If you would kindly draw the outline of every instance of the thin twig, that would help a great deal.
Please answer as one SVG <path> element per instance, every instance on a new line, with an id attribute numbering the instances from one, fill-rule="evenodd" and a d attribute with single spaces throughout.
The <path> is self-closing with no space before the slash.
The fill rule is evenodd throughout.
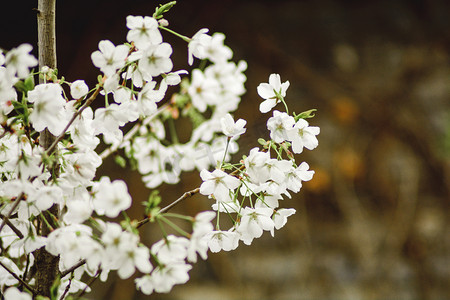
<path id="1" fill-rule="evenodd" d="M 61 295 L 60 300 L 63 300 L 67 294 L 69 292 L 73 277 L 73 272 L 72 275 L 70 279 L 69 278 L 69 282 L 65 289 L 63 294 Z"/>
<path id="2" fill-rule="evenodd" d="M 66 270 L 61 272 L 61 278 L 62 278 L 69 274 L 78 268 L 82 266 L 86 263 L 86 260 L 84 259 L 80 261 L 76 264 L 70 268 Z"/>
<path id="3" fill-rule="evenodd" d="M 194 195 L 195 194 L 199 193 L 200 189 L 201 188 L 197 188 L 190 191 L 186 192 L 180 197 L 179 198 L 160 210 L 159 209 L 159 213 L 163 213 L 166 212 L 173 207 L 184 200 Z M 139 228 L 150 221 L 150 217 L 146 217 L 146 218 L 138 222 L 136 228 Z M 242 165 L 240 168 L 230 173 L 231 176 L 236 176 L 237 174 L 245 169 L 245 165 Z"/>
<path id="4" fill-rule="evenodd" d="M 0 226 L 0 232 L 1 232 L 3 228 L 8 221 L 8 220 L 12 214 L 15 209 L 16 209 L 20 202 L 23 198 L 24 197 L 24 193 L 21 193 L 16 199 L 7 215 L 6 214 L 3 218 L 3 220 Z"/>
<path id="5" fill-rule="evenodd" d="M 158 212 L 163 213 L 167 211 L 176 205 L 180 202 L 196 194 L 200 191 L 200 188 L 196 188 L 196 189 L 186 192 L 179 198 L 170 204 L 163 208 Z"/>
<path id="6" fill-rule="evenodd" d="M 180 197 L 179 198 L 160 210 L 159 213 L 163 213 L 167 211 L 179 203 L 188 198 L 192 196 L 200 191 L 200 188 L 196 188 L 196 189 L 186 192 Z M 148 217 L 146 217 L 146 218 L 138 222 L 136 228 L 138 228 L 145 224 L 149 222 L 150 218 Z"/>
<path id="7" fill-rule="evenodd" d="M 24 271 L 23 275 L 22 275 L 25 280 L 27 280 L 28 273 L 30 261 L 30 254 L 27 254 L 26 259 L 25 271 Z"/>
<path id="8" fill-rule="evenodd" d="M 21 231 L 10 222 L 10 220 L 5 217 L 6 216 L 0 215 L 0 218 L 4 219 L 7 226 L 10 227 L 13 232 L 21 239 L 24 237 Z"/>
<path id="9" fill-rule="evenodd" d="M 97 86 L 97 88 L 93 94 L 87 99 L 85 103 L 79 110 L 74 113 L 71 119 L 66 126 L 62 132 L 54 141 L 46 151 L 47 155 L 51 154 L 54 149 L 58 143 L 60 141 L 63 139 L 67 131 L 72 124 L 75 120 L 96 98 L 100 92 L 101 88 L 101 86 Z"/>
<path id="10" fill-rule="evenodd" d="M 0 139 L 1 139 L 9 132 L 5 130 L 1 135 L 0 133 Z"/>
<path id="11" fill-rule="evenodd" d="M 80 293 L 77 297 L 77 298 L 81 298 L 86 292 L 88 288 L 92 285 L 99 276 L 103 269 L 99 268 L 94 276 L 90 280 L 86 285 L 85 287 Z"/>
<path id="12" fill-rule="evenodd" d="M 31 292 L 34 294 L 32 295 L 36 295 L 38 293 L 32 287 L 21 278 L 5 265 L 0 261 L 0 265 L 9 273 L 23 285 Z"/>

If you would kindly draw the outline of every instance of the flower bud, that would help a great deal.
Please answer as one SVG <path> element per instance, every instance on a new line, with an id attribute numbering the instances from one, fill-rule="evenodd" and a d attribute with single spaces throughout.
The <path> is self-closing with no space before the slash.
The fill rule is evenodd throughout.
<path id="1" fill-rule="evenodd" d="M 168 20 L 164 19 L 159 19 L 161 20 L 158 20 L 159 25 L 163 27 L 165 27 L 169 26 L 169 24 Z"/>

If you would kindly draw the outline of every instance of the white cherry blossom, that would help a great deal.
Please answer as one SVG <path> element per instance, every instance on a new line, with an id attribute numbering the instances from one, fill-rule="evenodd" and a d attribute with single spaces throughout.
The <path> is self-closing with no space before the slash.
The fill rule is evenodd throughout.
<path id="1" fill-rule="evenodd" d="M 126 19 L 126 26 L 130 29 L 127 35 L 127 41 L 134 42 L 136 46 L 140 49 L 142 49 L 150 45 L 154 45 L 162 43 L 162 37 L 160 32 L 158 28 L 158 24 L 157 20 L 151 17 L 145 16 L 146 17 L 138 16 L 128 16 Z"/>
<path id="2" fill-rule="evenodd" d="M 93 64 L 103 72 L 108 77 L 114 74 L 120 68 L 124 67 L 126 58 L 127 58 L 129 49 L 126 45 L 121 45 L 115 46 L 111 41 L 107 40 L 103 40 L 99 42 L 99 50 L 92 53 L 91 57 Z"/>
<path id="3" fill-rule="evenodd" d="M 70 90 L 71 94 L 74 99 L 79 99 L 83 97 L 88 93 L 89 89 L 84 80 L 77 80 L 70 84 Z"/>
<path id="4" fill-rule="evenodd" d="M 29 68 L 36 66 L 38 63 L 37 59 L 29 53 L 32 51 L 32 46 L 29 44 L 23 44 L 18 47 L 14 48 L 7 52 L 4 63 L 9 74 L 15 75 L 19 78 L 26 78 L 29 74 Z"/>
<path id="5" fill-rule="evenodd" d="M 297 154 L 302 153 L 304 147 L 308 149 L 312 150 L 318 146 L 318 141 L 316 136 L 320 133 L 320 128 L 315 126 L 309 126 L 309 123 L 303 119 L 299 119 L 296 123 L 294 127 L 289 130 L 287 134 L 288 136 L 288 140 L 291 141 L 292 145 L 293 152 Z"/>
<path id="6" fill-rule="evenodd" d="M 213 195 L 219 201 L 226 202 L 231 200 L 229 195 L 230 191 L 235 189 L 240 185 L 240 180 L 222 171 L 217 169 L 212 172 L 210 172 L 205 169 L 199 173 L 203 181 L 200 187 L 200 193 L 204 195 Z"/>
<path id="7" fill-rule="evenodd" d="M 241 135 L 247 130 L 244 127 L 247 122 L 242 119 L 238 119 L 235 123 L 233 117 L 229 113 L 220 119 L 222 128 L 222 132 L 227 136 L 231 138 Z"/>
<path id="8" fill-rule="evenodd" d="M 273 141 L 277 143 L 281 143 L 289 139 L 288 134 L 292 129 L 295 123 L 295 121 L 293 117 L 284 112 L 280 112 L 276 110 L 273 113 L 273 117 L 269 118 L 267 122 L 267 127 L 270 131 L 270 136 Z"/>
<path id="9" fill-rule="evenodd" d="M 297 168 L 291 168 L 286 172 L 286 176 L 287 188 L 292 191 L 296 193 L 299 192 L 302 186 L 302 181 L 307 181 L 311 180 L 314 174 L 314 171 L 310 170 L 309 171 L 309 166 L 306 162 L 302 162 Z"/>
<path id="10" fill-rule="evenodd" d="M 208 240 L 209 238 L 208 244 L 210 251 L 214 253 L 220 252 L 221 250 L 225 251 L 229 251 L 234 250 L 238 247 L 239 241 L 239 234 L 234 231 L 229 230 L 227 231 L 214 231 L 208 234 Z"/>
<path id="11" fill-rule="evenodd" d="M 47 128 L 54 135 L 59 135 L 66 125 L 68 121 L 68 117 L 65 113 L 65 100 L 62 96 L 63 91 L 60 85 L 55 83 L 37 85 L 34 90 L 28 92 L 28 100 L 32 103 L 34 103 L 33 110 L 30 115 L 30 120 L 37 131 L 41 131 Z"/>
<path id="12" fill-rule="evenodd" d="M 26 44 L 6 53 L 0 52 L 0 173 L 0 190 L 2 222 L 0 233 L 3 251 L 0 261 L 19 277 L 29 274 L 35 258 L 31 253 L 41 248 L 59 259 L 58 271 L 73 270 L 62 277 L 56 291 L 60 297 L 90 289 L 82 280 L 99 275 L 104 282 L 112 272 L 122 279 L 130 278 L 136 271 L 143 273 L 135 281 L 137 289 L 148 295 L 154 292 L 167 293 L 177 284 L 187 283 L 193 262 L 208 258 L 208 252 L 230 251 L 237 248 L 240 240 L 249 245 L 264 232 L 282 228 L 295 210 L 284 207 L 291 197 L 290 192 L 299 192 L 303 181 L 311 180 L 314 173 L 306 162 L 298 165 L 287 149 L 289 160 L 278 144 L 285 148 L 291 145 L 294 153 L 317 147 L 317 136 L 321 130 L 302 119 L 297 121 L 287 113 L 286 93 L 290 81 L 282 82 L 279 74 L 271 74 L 268 83 L 261 83 L 256 90 L 263 99 L 259 110 L 264 113 L 272 110 L 280 101 L 286 105 L 286 114 L 275 110 L 267 122 L 271 141 L 262 143 L 264 148 L 254 148 L 241 160 L 231 161 L 231 155 L 240 149 L 235 139 L 246 132 L 246 121 L 240 118 L 235 122 L 232 116 L 245 92 L 246 62 L 232 63 L 233 51 L 224 44 L 225 35 L 218 33 L 208 34 L 208 29 L 201 29 L 191 39 L 172 31 L 188 43 L 188 63 L 192 65 L 194 58 L 207 60 L 201 69 L 172 71 L 172 45 L 163 42 L 160 27 L 170 31 L 166 19 L 159 19 L 169 6 L 160 6 L 153 17 L 127 16 L 127 44 L 115 45 L 109 40 L 99 41 L 99 49 L 91 55 L 92 62 L 102 73 L 92 95 L 99 98 L 95 103 L 96 110 L 83 106 L 90 89 L 82 79 L 69 83 L 45 65 L 40 72 L 48 83 L 34 85 L 27 77 L 38 61 L 30 54 L 31 46 Z M 202 182 L 198 191 L 211 200 L 211 210 L 199 213 L 193 217 L 167 213 L 169 203 L 159 204 L 152 195 L 145 205 L 145 216 L 127 215 L 126 211 L 133 203 L 126 184 L 122 179 L 111 180 L 108 176 L 96 177 L 97 170 L 111 153 L 121 165 L 123 153 L 139 172 L 145 185 L 155 190 L 163 183 L 179 183 L 182 171 L 199 170 Z M 21 283 L 0 266 L 0 288 L 6 299 L 31 299 L 29 295 L 10 287 Z M 161 240 L 150 245 L 148 239 L 140 241 L 141 225 L 150 226 L 164 220 Z M 55 147 L 55 155 L 49 155 L 40 144 L 39 132 L 46 128 L 61 139 Z M 56 205 L 60 212 L 49 220 L 49 234 L 41 235 L 47 222 L 36 222 L 39 215 L 52 216 L 45 211 Z M 192 121 L 192 135 L 185 143 L 178 126 Z M 192 231 L 169 221 L 176 216 L 192 226 Z M 193 201 L 186 194 L 177 201 Z M 165 95 L 173 90 L 180 84 L 180 90 L 171 95 Z M 100 137 L 105 151 L 99 154 Z M 176 119 L 175 129 L 168 123 Z M 106 222 L 104 218 L 118 218 Z M 175 231 L 182 235 L 167 234 Z M 34 287 L 33 277 L 29 284 Z"/>
<path id="13" fill-rule="evenodd" d="M 172 70 L 173 64 L 170 58 L 172 52 L 172 48 L 170 44 L 166 43 L 162 43 L 155 45 L 151 45 L 144 49 L 130 56 L 130 60 L 135 60 L 137 57 L 139 60 L 139 64 L 138 68 L 142 73 L 147 74 L 153 77 L 160 75 L 160 74 L 169 72 Z"/>
<path id="14" fill-rule="evenodd" d="M 102 177 L 97 185 L 95 185 L 93 189 L 94 195 L 93 203 L 94 209 L 99 215 L 105 215 L 111 218 L 117 217 L 120 212 L 127 209 L 131 206 L 132 199 L 128 192 L 127 186 L 125 182 L 121 180 L 115 180 L 111 182 L 109 177 Z"/>
<path id="15" fill-rule="evenodd" d="M 33 297 L 29 294 L 25 292 L 21 292 L 20 290 L 15 287 L 10 287 L 4 292 L 4 296 L 5 300 L 31 300 L 32 298 Z"/>
<path id="16" fill-rule="evenodd" d="M 296 213 L 296 210 L 294 209 L 287 209 L 281 208 L 283 209 L 276 210 L 273 215 L 272 218 L 274 222 L 274 228 L 273 227 L 270 231 L 272 236 L 274 236 L 274 229 L 277 229 L 277 230 L 283 227 L 287 222 L 287 217 L 288 217 Z"/>
<path id="17" fill-rule="evenodd" d="M 202 59 L 206 57 L 206 49 L 209 45 L 211 40 L 211 36 L 207 34 L 206 34 L 209 30 L 210 29 L 203 28 L 198 31 L 191 39 L 191 40 L 188 45 L 188 61 L 189 65 L 193 65 L 193 59 L 194 55 L 197 58 Z"/>
<path id="18" fill-rule="evenodd" d="M 266 113 L 270 111 L 280 100 L 286 96 L 286 91 L 290 84 L 288 80 L 287 82 L 281 83 L 281 79 L 279 74 L 271 74 L 269 77 L 269 83 L 262 83 L 257 87 L 257 91 L 260 97 L 266 99 L 261 103 L 259 108 L 262 113 Z"/>
<path id="19" fill-rule="evenodd" d="M 246 207 L 241 210 L 241 221 L 237 227 L 237 231 L 240 235 L 240 239 L 247 245 L 251 244 L 254 238 L 260 238 L 264 231 L 272 231 L 275 225 L 274 222 L 271 218 L 273 211 L 271 208 L 254 208 Z"/>

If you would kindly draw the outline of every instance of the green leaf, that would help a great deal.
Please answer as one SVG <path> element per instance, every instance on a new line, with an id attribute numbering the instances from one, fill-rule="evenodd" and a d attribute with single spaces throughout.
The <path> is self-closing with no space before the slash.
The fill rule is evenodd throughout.
<path id="1" fill-rule="evenodd" d="M 58 276 L 57 276 L 50 289 L 50 299 L 53 300 L 58 300 L 58 290 L 61 283 L 60 277 Z"/>
<path id="2" fill-rule="evenodd" d="M 153 14 L 153 18 L 158 19 L 156 20 L 163 18 L 163 14 L 169 11 L 176 3 L 176 1 L 171 1 L 171 2 L 161 5 L 155 9 L 155 13 Z"/>
<path id="3" fill-rule="evenodd" d="M 125 158 L 121 157 L 123 156 L 117 155 L 114 158 L 116 163 L 121 167 L 124 168 L 126 167 L 126 162 Z"/>
<path id="4" fill-rule="evenodd" d="M 262 138 L 259 138 L 258 141 L 259 144 L 263 146 L 264 146 L 268 143 Z"/>
<path id="5" fill-rule="evenodd" d="M 294 114 L 294 118 L 296 122 L 300 119 L 304 119 L 313 118 L 315 115 L 314 111 L 315 112 L 318 110 L 316 109 L 313 109 L 306 111 L 299 114 L 300 115 L 295 115 L 295 112 Z"/>
<path id="6" fill-rule="evenodd" d="M 195 129 L 205 121 L 205 119 L 201 113 L 193 107 L 191 106 L 190 108 L 184 111 L 191 120 L 193 124 L 193 128 Z"/>
<path id="7" fill-rule="evenodd" d="M 229 163 L 226 162 L 222 164 L 222 169 L 227 170 L 231 170 L 233 169 L 233 165 Z"/>
<path id="8" fill-rule="evenodd" d="M 29 77 L 25 79 L 24 84 L 26 91 L 30 91 L 34 89 L 35 85 L 34 77 L 33 76 L 29 76 Z"/>
<path id="9" fill-rule="evenodd" d="M 159 205 L 161 201 L 162 200 L 158 190 L 153 190 L 150 195 L 149 198 L 149 203 L 151 203 L 153 207 L 155 207 Z"/>
<path id="10" fill-rule="evenodd" d="M 20 92 L 24 92 L 28 91 L 26 89 L 25 83 L 23 81 L 19 81 L 15 83 L 14 87 Z"/>
<path id="11" fill-rule="evenodd" d="M 159 210 L 158 204 L 159 205 L 162 199 L 160 195 L 158 190 L 153 190 L 149 196 L 148 200 L 143 202 L 142 204 L 145 206 L 145 214 L 148 215 L 153 215 L 151 214 L 155 212 L 155 209 Z"/>
<path id="12" fill-rule="evenodd" d="M 173 102 L 180 108 L 184 108 L 188 102 L 189 102 L 190 98 L 188 95 L 184 94 L 174 94 L 172 100 L 173 98 Z"/>

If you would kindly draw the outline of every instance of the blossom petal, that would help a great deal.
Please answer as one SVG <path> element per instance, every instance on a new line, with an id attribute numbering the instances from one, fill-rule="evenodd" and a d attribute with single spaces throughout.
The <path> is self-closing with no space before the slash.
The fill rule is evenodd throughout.
<path id="1" fill-rule="evenodd" d="M 273 98 L 272 99 L 268 99 L 260 103 L 260 107 L 259 108 L 262 113 L 266 113 L 270 111 L 270 110 L 276 106 L 277 102 L 277 100 Z"/>
<path id="2" fill-rule="evenodd" d="M 262 99 L 267 99 L 275 97 L 275 92 L 274 94 L 273 88 L 270 84 L 266 83 L 262 83 L 257 87 L 257 91 L 260 97 L 264 98 Z"/>

